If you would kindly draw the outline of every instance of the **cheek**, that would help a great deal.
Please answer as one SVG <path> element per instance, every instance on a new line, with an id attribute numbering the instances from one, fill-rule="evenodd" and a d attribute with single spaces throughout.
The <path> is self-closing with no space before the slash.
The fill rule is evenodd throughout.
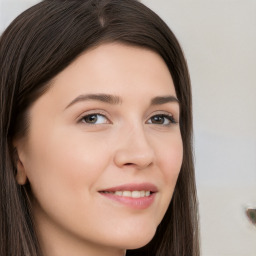
<path id="1" fill-rule="evenodd" d="M 181 168 L 183 157 L 183 148 L 182 139 L 180 135 L 173 138 L 169 141 L 169 143 L 162 144 L 158 151 L 157 158 L 158 159 L 160 168 L 161 168 L 164 180 L 170 185 L 175 185 L 177 179 Z"/>
<path id="2" fill-rule="evenodd" d="M 59 130 L 51 134 L 44 130 L 40 135 L 40 136 L 32 134 L 29 146 L 29 150 L 26 164 L 27 174 L 33 189 L 36 194 L 46 191 L 47 195 L 64 195 L 68 197 L 74 193 L 79 191 L 83 193 L 90 190 L 94 185 L 98 178 L 104 170 L 109 160 L 103 143 L 95 142 L 95 138 L 93 136 L 85 137 L 80 135 L 76 135 L 77 133 L 68 132 L 64 130 Z"/>
<path id="3" fill-rule="evenodd" d="M 99 143 L 91 143 L 96 140 L 72 135 L 66 136 L 67 134 L 60 131 L 52 136 L 44 137 L 42 133 L 39 139 L 38 136 L 31 141 L 27 167 L 28 177 L 32 188 L 33 194 L 36 199 L 35 209 L 35 213 L 38 217 L 43 212 L 45 212 L 58 223 L 63 223 L 60 225 L 68 225 L 70 229 L 80 230 L 79 223 L 72 219 L 74 215 L 78 220 L 92 219 L 95 214 L 93 210 L 97 208 L 97 200 L 95 200 L 95 188 L 97 182 L 107 166 L 109 160 L 104 147 Z M 88 205 L 93 209 L 88 212 Z M 42 216 L 38 218 L 44 219 Z"/>
<path id="4" fill-rule="evenodd" d="M 156 216 L 159 216 L 158 220 L 158 224 L 160 223 L 171 201 L 176 184 L 180 171 L 182 163 L 183 155 L 183 146 L 181 137 L 179 134 L 175 134 L 175 136 L 171 136 L 162 143 L 158 145 L 156 152 L 157 165 L 162 174 L 158 174 L 161 179 L 162 183 L 161 198 L 161 202 L 158 208 L 158 212 L 156 212 Z"/>

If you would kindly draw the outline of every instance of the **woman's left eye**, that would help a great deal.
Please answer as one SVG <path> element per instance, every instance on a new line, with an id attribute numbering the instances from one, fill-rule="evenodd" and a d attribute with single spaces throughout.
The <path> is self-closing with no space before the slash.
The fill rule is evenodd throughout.
<path id="1" fill-rule="evenodd" d="M 163 125 L 167 126 L 172 124 L 176 124 L 177 123 L 174 118 L 173 116 L 165 114 L 157 114 L 159 115 L 155 115 L 151 117 L 148 121 L 149 124 Z"/>
<path id="2" fill-rule="evenodd" d="M 82 117 L 81 120 L 81 122 L 88 124 L 92 124 L 90 125 L 97 124 L 102 124 L 109 123 L 108 118 L 101 114 L 97 114 L 93 113 L 95 114 L 90 114 Z"/>

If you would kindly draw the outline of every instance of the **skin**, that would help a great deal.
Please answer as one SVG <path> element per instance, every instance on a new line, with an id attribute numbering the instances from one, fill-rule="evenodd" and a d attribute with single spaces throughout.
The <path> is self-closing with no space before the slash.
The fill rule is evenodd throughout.
<path id="1" fill-rule="evenodd" d="M 179 124 L 179 105 L 176 101 L 151 105 L 151 100 L 157 96 L 176 96 L 172 78 L 166 64 L 158 54 L 147 49 L 115 43 L 108 43 L 89 50 L 79 57 L 63 71 L 55 77 L 49 90 L 32 104 L 29 111 L 30 125 L 28 133 L 25 137 L 14 142 L 18 152 L 18 168 L 17 181 L 20 185 L 30 181 L 33 195 L 32 204 L 39 241 L 45 256 L 82 256 L 86 255 L 101 256 L 120 256 L 125 254 L 125 250 L 139 248 L 146 244 L 151 240 L 169 205 L 181 166 L 183 154 L 182 142 Z M 100 195 L 100 190 L 130 183 L 146 183 L 153 183 L 158 189 L 152 204 L 145 209 L 135 209 Z M 119 96 L 119 102 L 114 104 L 95 100 L 80 100 L 70 103 L 79 96 L 86 94 L 103 94 Z M 99 114 L 93 123 L 88 123 L 88 115 Z M 172 121 L 162 116 L 167 114 L 172 116 Z M 172 124 L 173 119 L 177 122 Z"/>

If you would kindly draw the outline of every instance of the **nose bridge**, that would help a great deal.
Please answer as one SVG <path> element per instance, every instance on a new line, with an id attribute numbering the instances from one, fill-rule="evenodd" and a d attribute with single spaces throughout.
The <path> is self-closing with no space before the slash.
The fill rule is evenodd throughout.
<path id="1" fill-rule="evenodd" d="M 127 142 L 128 146 L 131 145 L 139 150 L 139 149 L 144 150 L 144 146 L 146 148 L 150 148 L 150 143 L 147 136 L 145 132 L 145 128 L 144 128 L 143 124 L 139 124 L 135 122 L 133 122 L 127 130 L 127 135 L 126 133 L 127 138 Z"/>
<path id="2" fill-rule="evenodd" d="M 154 156 L 154 151 L 152 146 L 150 142 L 142 122 L 136 122 L 133 120 L 129 125 L 125 125 L 120 131 L 119 139 L 115 157 L 116 164 L 120 166 L 129 165 L 133 165 L 140 169 L 144 168 L 148 166 L 153 162 Z"/>

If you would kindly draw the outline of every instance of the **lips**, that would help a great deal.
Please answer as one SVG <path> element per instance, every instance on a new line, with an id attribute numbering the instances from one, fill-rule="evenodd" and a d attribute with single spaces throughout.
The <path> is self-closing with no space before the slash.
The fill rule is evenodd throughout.
<path id="1" fill-rule="evenodd" d="M 157 187 L 154 185 L 150 183 L 144 183 L 140 184 L 127 184 L 123 185 L 100 190 L 99 193 L 107 198 L 118 202 L 126 206 L 137 209 L 143 209 L 147 208 L 153 203 L 155 196 L 155 195 L 158 191 Z"/>
<path id="2" fill-rule="evenodd" d="M 157 188 L 154 184 L 148 183 L 143 183 L 139 184 L 126 184 L 114 187 L 104 189 L 98 192 L 107 193 L 117 193 L 117 195 L 123 196 L 127 196 L 131 195 L 128 193 L 130 192 L 134 195 L 138 193 L 132 193 L 135 192 L 142 192 L 142 195 L 144 191 L 146 196 L 147 195 L 148 197 L 148 191 L 150 194 L 155 193 L 159 190 Z M 119 193 L 122 192 L 123 194 Z"/>
<path id="3" fill-rule="evenodd" d="M 146 197 L 151 196 L 149 195 L 153 192 L 148 191 L 144 191 L 145 190 L 141 191 L 120 191 L 110 192 L 104 191 L 100 193 L 103 193 L 108 194 L 106 193 L 113 194 L 119 196 L 128 197 L 137 198 Z"/>

